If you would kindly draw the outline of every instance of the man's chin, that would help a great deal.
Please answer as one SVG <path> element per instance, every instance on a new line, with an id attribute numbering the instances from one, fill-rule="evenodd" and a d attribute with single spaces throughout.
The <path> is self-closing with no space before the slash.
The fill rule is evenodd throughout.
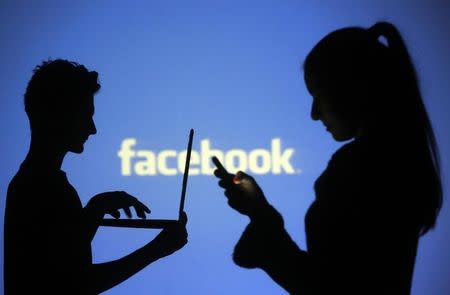
<path id="1" fill-rule="evenodd" d="M 73 153 L 80 154 L 84 151 L 84 146 L 82 145 L 78 146 L 72 147 L 68 150 Z"/>

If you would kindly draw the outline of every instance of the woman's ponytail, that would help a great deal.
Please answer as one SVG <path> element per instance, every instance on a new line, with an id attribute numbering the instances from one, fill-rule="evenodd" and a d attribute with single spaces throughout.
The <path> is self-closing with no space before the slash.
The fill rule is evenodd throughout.
<path id="1" fill-rule="evenodd" d="M 368 34 L 378 43 L 381 38 L 385 38 L 387 50 L 389 57 L 390 71 L 393 73 L 395 89 L 391 104 L 398 104 L 398 109 L 402 114 L 402 120 L 406 124 L 404 130 L 412 140 L 413 144 L 426 154 L 426 158 L 431 164 L 429 173 L 433 174 L 431 183 L 433 188 L 431 194 L 423 197 L 427 199 L 419 203 L 423 212 L 423 224 L 421 232 L 423 235 L 429 230 L 434 227 L 437 217 L 442 206 L 442 186 L 440 172 L 440 162 L 438 148 L 432 126 L 424 104 L 422 98 L 415 69 L 409 53 L 401 34 L 393 24 L 386 22 L 379 22 L 367 29 Z"/>

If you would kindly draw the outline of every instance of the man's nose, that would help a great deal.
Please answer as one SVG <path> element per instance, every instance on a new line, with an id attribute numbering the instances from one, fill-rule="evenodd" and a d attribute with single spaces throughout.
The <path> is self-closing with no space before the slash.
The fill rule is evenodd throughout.
<path id="1" fill-rule="evenodd" d="M 94 135 L 95 134 L 97 133 L 97 130 L 94 122 L 91 118 L 90 127 L 90 134 Z"/>
<path id="2" fill-rule="evenodd" d="M 316 120 L 315 121 L 320 119 L 320 114 L 318 104 L 316 100 L 314 99 L 312 104 L 311 111 L 311 116 L 312 120 Z"/>

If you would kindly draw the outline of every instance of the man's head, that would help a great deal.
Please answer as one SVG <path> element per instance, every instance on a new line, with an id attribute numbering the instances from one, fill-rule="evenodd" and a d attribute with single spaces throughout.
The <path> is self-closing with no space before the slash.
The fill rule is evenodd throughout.
<path id="1" fill-rule="evenodd" d="M 100 85 L 97 80 L 98 73 L 94 71 L 89 71 L 82 65 L 66 60 L 57 59 L 46 61 L 34 69 L 32 77 L 28 84 L 25 95 L 25 110 L 28 116 L 33 136 L 43 136 L 55 143 L 58 147 L 68 151 L 79 153 L 83 152 L 83 145 L 89 135 L 97 133 L 92 117 L 94 113 L 93 95 L 100 89 Z"/>

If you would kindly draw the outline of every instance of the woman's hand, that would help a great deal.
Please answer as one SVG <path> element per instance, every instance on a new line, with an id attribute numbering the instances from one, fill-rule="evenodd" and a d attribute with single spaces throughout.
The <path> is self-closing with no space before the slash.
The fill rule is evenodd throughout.
<path id="1" fill-rule="evenodd" d="M 228 173 L 219 160 L 215 157 L 213 157 L 213 161 L 217 168 L 214 172 L 214 175 L 220 179 L 218 185 L 225 189 L 224 193 L 228 200 L 228 205 L 240 213 L 248 216 L 252 218 L 269 206 L 270 206 L 265 197 L 261 189 L 252 177 L 240 171 L 235 175 Z"/>
<path id="2" fill-rule="evenodd" d="M 126 215 L 130 218 L 132 215 L 130 208 L 133 207 L 135 210 L 138 217 L 145 219 L 146 217 L 146 213 L 150 213 L 150 209 L 136 198 L 123 191 L 115 191 L 111 192 L 107 192 L 99 194 L 93 197 L 88 203 L 85 208 L 86 214 L 92 218 L 98 219 L 102 219 L 105 214 L 109 214 L 115 218 L 120 218 L 120 209 L 123 209 Z"/>

